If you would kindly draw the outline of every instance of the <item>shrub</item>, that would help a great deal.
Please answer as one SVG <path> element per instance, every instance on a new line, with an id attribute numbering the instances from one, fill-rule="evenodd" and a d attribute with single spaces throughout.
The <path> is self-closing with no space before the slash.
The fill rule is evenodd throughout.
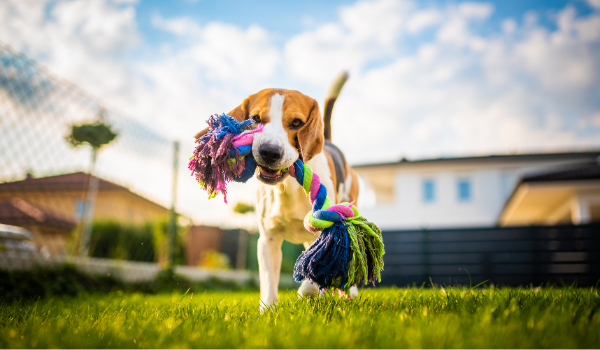
<path id="1" fill-rule="evenodd" d="M 114 221 L 106 221 L 102 222 L 93 222 L 90 250 L 90 257 L 117 259 L 129 260 L 147 262 L 154 262 L 156 258 L 154 243 L 154 226 L 151 222 L 141 225 L 130 225 L 124 224 Z"/>
<path id="2" fill-rule="evenodd" d="M 68 264 L 52 268 L 42 266 L 32 270 L 0 270 L 0 303 L 20 300 L 24 301 L 56 296 L 74 296 L 84 293 L 105 293 L 114 291 L 137 292 L 151 294 L 166 292 L 186 292 L 189 288 L 193 292 L 208 290 L 226 291 L 237 290 L 257 290 L 258 286 L 252 281 L 244 285 L 240 285 L 234 282 L 223 281 L 215 278 L 200 282 L 193 282 L 182 276 L 177 274 L 170 268 L 162 270 L 154 280 L 140 283 L 125 283 L 109 276 L 92 275 L 81 272 L 73 265 Z"/>
<path id="3" fill-rule="evenodd" d="M 212 249 L 201 253 L 201 258 L 198 266 L 209 268 L 226 269 L 230 269 L 231 267 L 230 261 L 229 257 L 225 254 Z"/>
<path id="4" fill-rule="evenodd" d="M 167 220 L 162 220 L 157 222 L 150 222 L 140 225 L 127 224 L 115 221 L 98 221 L 93 223 L 90 248 L 90 257 L 137 261 L 146 262 L 157 262 L 162 264 L 166 264 L 168 259 Z M 185 228 L 177 225 L 177 233 L 175 239 L 174 264 L 180 264 L 185 263 L 184 241 L 183 236 Z"/>
<path id="5" fill-rule="evenodd" d="M 22 299 L 25 300 L 37 298 L 43 298 L 52 296 L 67 295 L 73 296 L 85 292 L 107 292 L 115 288 L 122 288 L 122 284 L 113 278 L 105 276 L 100 277 L 87 275 L 78 271 L 71 265 L 65 265 L 54 269 L 46 268 L 41 268 L 25 271 L 12 271 L 0 270 L 0 300 L 7 301 Z"/>

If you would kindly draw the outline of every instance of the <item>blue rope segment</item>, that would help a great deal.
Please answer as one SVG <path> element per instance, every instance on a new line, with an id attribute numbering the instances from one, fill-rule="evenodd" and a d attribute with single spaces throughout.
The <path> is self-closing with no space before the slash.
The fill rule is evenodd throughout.
<path id="1" fill-rule="evenodd" d="M 303 161 L 299 159 L 293 164 L 295 176 L 296 181 L 300 184 L 301 187 L 306 187 L 305 180 L 306 179 L 305 174 L 305 169 Z M 327 198 L 327 191 L 325 186 L 321 183 L 318 190 L 317 195 L 313 204 L 313 212 L 321 210 Z M 312 173 L 311 175 L 311 181 L 312 179 Z"/>
<path id="2" fill-rule="evenodd" d="M 244 131 L 250 128 L 254 121 L 255 120 L 250 119 L 240 122 L 233 118 L 223 113 L 216 118 L 210 118 L 207 122 L 209 125 L 209 132 L 201 138 L 201 141 L 204 141 L 214 135 L 219 139 L 228 133 L 231 133 L 237 136 Z"/>
<path id="3" fill-rule="evenodd" d="M 235 146 L 230 149 L 229 153 L 231 158 L 234 158 L 235 156 L 235 150 L 236 148 L 239 152 L 241 156 L 247 156 L 252 154 L 252 145 L 243 145 L 245 146 L 241 146 L 237 147 Z"/>
<path id="4" fill-rule="evenodd" d="M 329 228 L 323 230 L 314 243 L 305 251 L 300 256 L 295 264 L 294 275 L 294 279 L 299 282 L 306 278 L 315 283 L 322 289 L 335 285 L 342 289 L 346 288 L 350 255 L 350 244 L 346 225 L 339 221 Z"/>
<path id="5" fill-rule="evenodd" d="M 253 157 L 251 153 L 250 154 L 244 158 L 245 166 L 244 170 L 242 172 L 239 176 L 234 177 L 234 181 L 239 182 L 245 183 L 251 178 L 254 176 L 257 165 L 255 158 Z"/>
<path id="6" fill-rule="evenodd" d="M 315 200 L 313 204 L 313 212 L 320 210 L 324 205 L 325 201 L 327 198 L 327 191 L 324 185 L 320 184 L 318 192 Z"/>

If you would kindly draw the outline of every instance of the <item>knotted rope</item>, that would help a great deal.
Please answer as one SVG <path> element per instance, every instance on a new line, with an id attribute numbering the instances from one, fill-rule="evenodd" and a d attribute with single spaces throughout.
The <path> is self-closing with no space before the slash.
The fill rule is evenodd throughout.
<path id="1" fill-rule="evenodd" d="M 350 203 L 333 204 L 327 195 L 327 190 L 311 167 L 298 159 L 287 171 L 302 186 L 312 205 L 312 210 L 304 218 L 304 227 L 312 233 L 322 232 L 308 249 L 301 254 L 296 263 L 294 271 L 294 279 L 299 282 L 304 279 L 309 279 L 323 289 L 334 287 L 346 290 L 351 286 L 361 282 L 374 284 L 381 281 L 380 273 L 383 268 L 383 260 L 384 248 L 380 229 L 359 215 L 357 207 Z M 210 127 L 209 132 L 196 141 L 198 145 L 190 159 L 189 168 L 196 179 L 209 194 L 209 198 L 214 198 L 219 191 L 223 194 L 226 202 L 226 184 L 231 181 L 245 182 L 253 176 L 258 166 L 252 154 L 252 144 L 255 133 L 262 131 L 262 124 L 251 130 L 254 121 L 250 120 L 239 122 L 228 115 L 213 116 L 207 121 Z"/>

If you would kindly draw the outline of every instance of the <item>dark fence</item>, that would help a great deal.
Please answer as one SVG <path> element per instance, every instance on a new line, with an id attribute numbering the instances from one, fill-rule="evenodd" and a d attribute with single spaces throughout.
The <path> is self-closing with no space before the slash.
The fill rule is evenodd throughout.
<path id="1" fill-rule="evenodd" d="M 600 224 L 579 225 L 475 228 L 451 229 L 429 229 L 405 231 L 383 231 L 386 253 L 384 257 L 385 264 L 381 285 L 394 285 L 399 286 L 428 284 L 475 285 L 487 280 L 496 285 L 538 285 L 549 282 L 557 284 L 577 282 L 578 287 L 594 285 L 600 280 Z"/>

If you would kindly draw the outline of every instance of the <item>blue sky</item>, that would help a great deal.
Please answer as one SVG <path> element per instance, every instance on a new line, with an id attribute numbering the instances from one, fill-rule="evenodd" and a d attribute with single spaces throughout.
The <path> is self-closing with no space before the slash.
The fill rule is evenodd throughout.
<path id="1" fill-rule="evenodd" d="M 202 23 L 217 21 L 233 23 L 243 27 L 253 24 L 258 24 L 270 31 L 275 32 L 283 38 L 296 34 L 308 28 L 335 20 L 339 7 L 352 4 L 356 1 L 320 1 L 316 0 L 294 1 L 218 1 L 200 0 L 196 1 L 182 0 L 165 1 L 157 0 L 144 0 L 137 4 L 137 20 L 146 40 L 156 43 L 172 38 L 154 27 L 151 22 L 152 16 L 158 13 L 167 18 L 174 17 L 188 16 Z M 557 12 L 568 4 L 575 7 L 579 15 L 585 15 L 590 13 L 591 9 L 589 5 L 583 1 L 545 0 L 506 0 L 502 1 L 475 1 L 473 2 L 490 3 L 494 5 L 494 13 L 482 27 L 485 32 L 491 33 L 500 29 L 501 20 L 511 17 L 522 20 L 525 13 L 529 11 L 534 11 L 544 14 L 552 14 Z M 442 5 L 459 1 L 420 1 L 421 4 Z M 553 22 L 545 21 L 547 26 L 553 27 Z"/>
<path id="2" fill-rule="evenodd" d="M 183 154 L 193 149 L 192 135 L 203 127 L 207 116 L 231 110 L 249 95 L 269 86 L 299 90 L 321 102 L 332 78 L 344 69 L 351 75 L 334 109 L 333 140 L 345 153 L 351 164 L 435 157 L 537 152 L 552 152 L 600 149 L 600 0 L 546 1 L 443 1 L 387 0 L 329 1 L 256 1 L 10 0 L 0 2 L 0 39 L 101 99 L 112 110 L 136 120 L 166 138 L 182 140 Z M 196 185 L 187 177 L 181 180 L 181 205 L 216 212 L 224 208 L 198 201 L 192 194 Z M 251 193 L 250 185 L 229 193 Z"/>
<path id="3" fill-rule="evenodd" d="M 282 46 L 285 40 L 304 31 L 335 20 L 340 8 L 353 5 L 357 1 L 342 1 L 338 0 L 326 1 L 309 0 L 303 1 L 256 1 L 174 0 L 170 1 L 150 0 L 143 0 L 135 4 L 137 22 L 147 49 L 163 44 L 174 42 L 174 35 L 159 29 L 152 23 L 153 17 L 159 15 L 165 18 L 189 17 L 201 24 L 216 21 L 226 23 L 233 23 L 241 27 L 258 25 L 273 33 L 274 44 Z M 522 24 L 527 13 L 534 12 L 540 14 L 539 23 L 550 30 L 556 29 L 556 23 L 551 19 L 567 5 L 575 8 L 577 17 L 589 15 L 594 9 L 586 2 L 581 0 L 576 1 L 554 0 L 537 0 L 523 1 L 518 0 L 490 1 L 480 0 L 475 2 L 493 5 L 493 12 L 487 20 L 477 24 L 477 30 L 482 35 L 493 35 L 501 30 L 502 21 L 508 18 L 514 19 L 517 24 Z M 460 1 L 420 1 L 419 4 L 427 6 L 442 6 L 460 3 Z M 421 41 L 428 39 L 428 35 L 423 35 L 403 44 L 413 49 Z M 144 55 L 147 51 L 135 52 L 137 58 Z"/>

